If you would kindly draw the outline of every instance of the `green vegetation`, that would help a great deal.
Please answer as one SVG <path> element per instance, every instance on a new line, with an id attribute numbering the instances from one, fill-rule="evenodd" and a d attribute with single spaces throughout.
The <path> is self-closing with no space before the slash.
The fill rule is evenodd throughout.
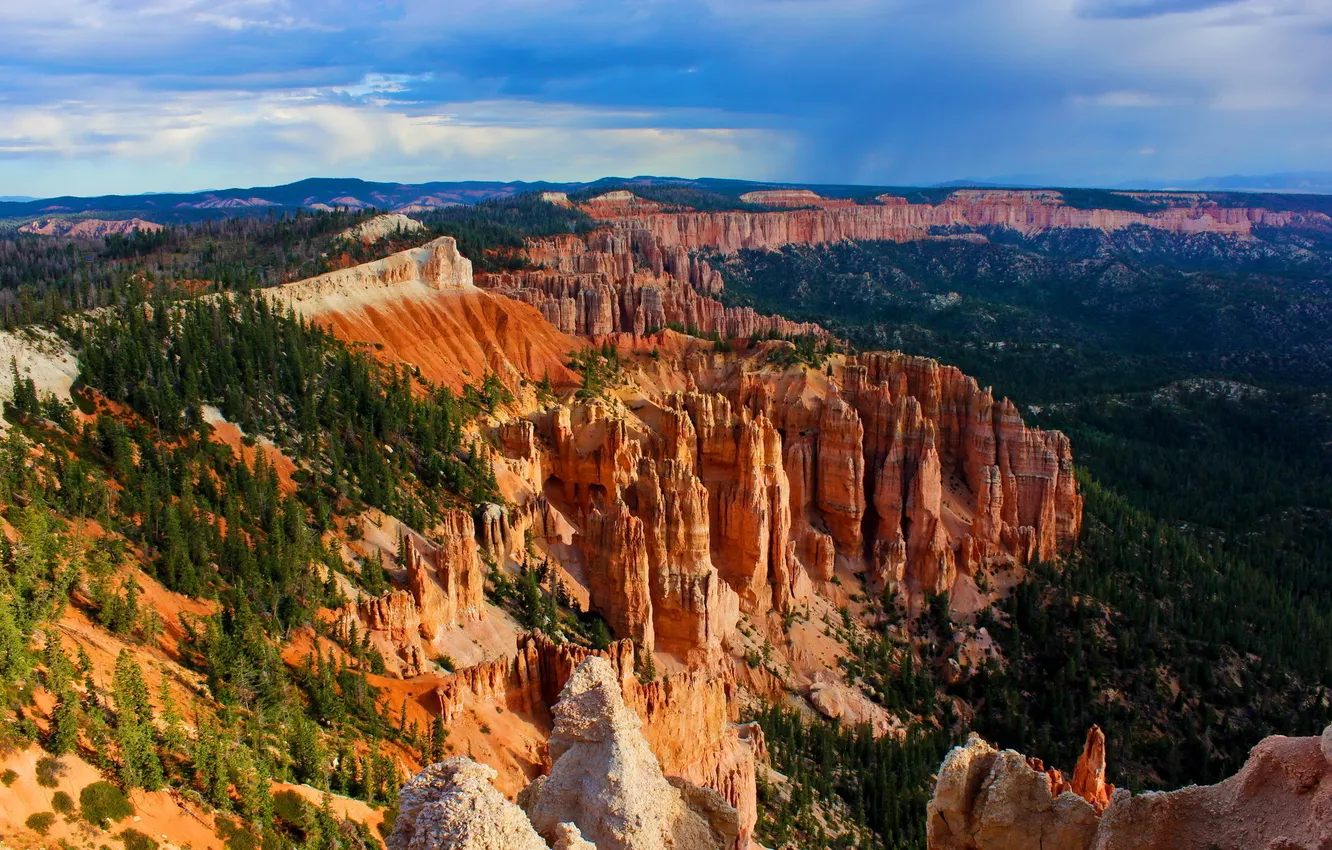
<path id="1" fill-rule="evenodd" d="M 600 349 L 591 347 L 571 353 L 568 365 L 571 370 L 580 374 L 582 378 L 582 385 L 576 394 L 578 398 L 585 399 L 604 397 L 607 392 L 623 383 L 623 371 L 625 363 L 618 350 L 612 343 L 607 342 Z"/>
<path id="2" fill-rule="evenodd" d="M 932 789 L 931 778 L 945 752 L 955 742 L 947 732 L 910 730 L 901 741 L 890 735 L 875 739 L 868 728 L 848 729 L 833 723 L 804 721 L 798 711 L 769 706 L 758 715 L 775 769 L 789 778 L 784 795 L 765 783 L 760 788 L 758 839 L 767 846 L 802 846 L 828 848 L 923 847 L 925 839 L 924 809 Z M 841 834 L 831 831 L 816 815 L 836 811 Z"/>
<path id="3" fill-rule="evenodd" d="M 71 312 L 117 303 L 119 291 L 131 283 L 145 284 L 161 295 L 177 290 L 188 295 L 211 290 L 245 290 L 282 284 L 331 270 L 339 255 L 329 253 L 338 233 L 374 214 L 366 212 L 298 212 L 289 215 L 233 218 L 172 226 L 156 232 L 136 231 L 128 235 L 111 235 L 102 240 L 77 240 L 53 237 L 20 235 L 0 239 L 0 324 L 6 329 L 33 323 L 51 323 Z"/>
<path id="4" fill-rule="evenodd" d="M 120 839 L 124 846 L 125 850 L 157 850 L 159 845 L 155 840 L 145 834 L 133 829 L 126 829 L 119 836 Z"/>
<path id="5" fill-rule="evenodd" d="M 57 759 L 50 756 L 44 756 L 37 761 L 36 768 L 36 778 L 39 785 L 43 787 L 52 788 L 57 787 L 59 783 L 59 778 L 65 771 L 64 765 Z"/>
<path id="6" fill-rule="evenodd" d="M 45 836 L 55 821 L 55 815 L 51 811 L 31 814 L 25 821 L 25 826 L 43 836 Z"/>
<path id="7" fill-rule="evenodd" d="M 122 790 L 108 781 L 99 781 L 86 786 L 80 793 L 80 815 L 90 824 L 100 827 L 104 824 L 117 822 L 134 815 L 134 808 Z"/>
<path id="8" fill-rule="evenodd" d="M 75 813 L 75 806 L 71 797 L 65 791 L 56 791 L 52 797 L 52 808 L 56 813 L 68 815 Z"/>
<path id="9" fill-rule="evenodd" d="M 1257 741 L 1268 734 L 1315 734 L 1328 723 L 1332 683 L 1332 406 L 1332 295 L 1321 282 L 1332 264 L 1322 236 L 1287 232 L 1264 244 L 1130 229 L 1114 233 L 1063 231 L 1030 238 L 990 232 L 992 242 L 866 243 L 745 253 L 726 264 L 728 298 L 762 310 L 818 322 L 863 348 L 898 348 L 948 361 L 1018 402 L 1028 423 L 1065 430 L 1072 440 L 1086 502 L 1083 535 L 1077 554 L 1058 566 L 1037 565 L 996 611 L 980 618 L 1005 658 L 945 688 L 929 673 L 948 644 L 946 625 L 933 605 L 908 631 L 856 636 L 845 668 L 871 696 L 900 717 L 920 718 L 921 728 L 955 728 L 941 712 L 938 696 L 960 696 L 977 711 L 969 726 L 995 741 L 1068 769 L 1078 756 L 1088 725 L 1099 724 L 1107 733 L 1111 781 L 1134 788 L 1169 788 L 1231 776 Z"/>
<path id="10" fill-rule="evenodd" d="M 122 303 L 72 331 L 81 353 L 81 398 L 92 418 L 62 426 L 32 413 L 50 404 L 24 384 L 8 409 L 13 426 L 0 448 L 0 506 L 18 538 L 0 545 L 0 688 L 7 741 L 38 741 L 55 755 L 77 751 L 115 780 L 84 789 L 82 815 L 93 822 L 124 817 L 125 790 L 172 787 L 244 819 L 228 840 L 231 845 L 353 847 L 350 828 L 327 812 L 299 831 L 274 817 L 268 788 L 273 780 L 301 783 L 392 807 L 403 778 L 393 746 L 425 756 L 441 740 L 390 712 L 368 677 L 385 666 L 364 635 L 335 635 L 348 656 L 315 652 L 293 668 L 278 653 L 294 629 L 324 630 L 312 612 L 344 602 L 335 574 L 369 589 L 386 589 L 382 565 L 346 562 L 321 536 L 373 504 L 425 529 L 448 508 L 498 500 L 482 447 L 462 439 L 466 421 L 511 399 L 494 378 L 459 395 L 420 382 L 249 296 L 176 303 L 160 299 L 138 306 L 132 289 Z M 138 563 L 142 551 L 148 572 L 171 590 L 216 601 L 216 615 L 185 618 L 184 662 L 200 672 L 210 693 L 181 707 L 167 683 L 151 696 L 131 651 L 121 651 L 108 687 L 92 682 L 90 660 L 72 661 L 49 625 L 69 603 L 129 644 L 154 644 L 163 627 L 128 568 Z M 256 438 L 250 464 L 210 435 L 203 412 L 214 405 Z M 58 696 L 49 732 L 41 735 L 31 715 L 33 672 Z M 299 462 L 292 494 L 261 446 L 268 442 Z M 90 518 L 109 535 L 94 544 L 68 522 Z M 47 636 L 41 652 L 32 648 L 39 632 Z M 199 732 L 185 735 L 187 715 Z M 105 405 L 124 405 L 113 418 Z"/>
<path id="11" fill-rule="evenodd" d="M 524 238 L 535 238 L 590 231 L 596 223 L 580 210 L 541 201 L 538 194 L 524 194 L 511 198 L 484 201 L 473 206 L 446 207 L 419 216 L 435 234 L 456 237 L 460 252 L 472 261 L 477 271 L 498 271 L 525 268 L 528 262 L 519 254 Z"/>

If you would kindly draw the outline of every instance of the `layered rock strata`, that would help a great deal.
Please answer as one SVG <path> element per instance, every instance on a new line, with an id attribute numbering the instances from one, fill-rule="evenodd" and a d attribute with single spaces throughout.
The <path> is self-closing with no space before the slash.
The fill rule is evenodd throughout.
<path id="1" fill-rule="evenodd" d="M 756 314 L 751 308 L 727 308 L 711 296 L 722 290 L 721 275 L 703 258 L 682 247 L 665 249 L 645 231 L 621 232 L 600 229 L 584 237 L 562 236 L 528 243 L 524 253 L 537 269 L 477 276 L 477 285 L 535 306 L 548 321 L 564 333 L 596 337 L 620 333 L 642 336 L 670 326 L 730 338 L 752 337 L 772 333 L 789 336 L 823 333 L 816 325 Z"/>
<path id="2" fill-rule="evenodd" d="M 773 249 L 788 245 L 816 245 L 848 240 L 912 241 L 933 238 L 938 229 L 1003 227 L 1027 234 L 1062 228 L 1089 228 L 1107 231 L 1139 226 L 1179 233 L 1217 233 L 1247 237 L 1256 226 L 1282 227 L 1299 224 L 1328 227 L 1332 221 L 1324 214 L 1221 206 L 1203 201 L 1145 213 L 1121 210 L 1083 209 L 1065 204 L 1058 192 L 973 191 L 961 189 L 938 204 L 914 204 L 893 195 L 880 195 L 876 204 L 835 205 L 806 198 L 801 206 L 815 204 L 821 208 L 768 212 L 731 211 L 670 213 L 635 209 L 625 206 L 591 212 L 606 218 L 614 230 L 640 242 L 650 242 L 666 250 L 682 248 L 689 250 L 714 249 L 728 255 L 744 249 Z"/>
<path id="3" fill-rule="evenodd" d="M 704 665 L 717 659 L 733 637 L 738 616 L 788 612 L 841 566 L 864 574 L 875 595 L 890 589 L 907 599 L 951 590 L 959 576 L 1054 558 L 1072 548 L 1080 530 L 1082 509 L 1068 441 L 1062 434 L 1026 428 L 1015 408 L 952 367 L 893 352 L 834 358 L 827 372 L 800 368 L 773 370 L 756 357 L 752 365 L 715 357 L 691 358 L 683 365 L 694 391 L 667 393 L 635 412 L 597 401 L 558 407 L 500 430 L 501 449 L 523 469 L 542 496 L 534 535 L 558 549 L 568 523 L 592 607 L 605 615 L 617 634 Z"/>
<path id="4" fill-rule="evenodd" d="M 1063 850 L 1207 850 L 1218 847 L 1323 850 L 1332 846 L 1332 730 L 1330 726 L 1319 739 L 1273 736 L 1259 742 L 1238 774 L 1214 786 L 1191 786 L 1174 792 L 1149 792 L 1137 795 L 1104 784 L 1104 737 L 1093 729 L 1070 786 L 1057 773 L 1011 750 L 999 751 L 975 735 L 945 757 L 928 811 L 928 846 L 933 850 L 1005 850 L 1032 847 L 1057 847 Z"/>
<path id="5" fill-rule="evenodd" d="M 458 251 L 454 237 L 438 237 L 420 247 L 396 253 L 383 259 L 332 272 L 264 292 L 290 300 L 363 293 L 368 289 L 391 287 L 408 282 L 419 282 L 435 290 L 463 290 L 473 287 L 472 263 Z"/>
<path id="6" fill-rule="evenodd" d="M 446 512 L 432 540 L 406 529 L 399 543 L 399 561 L 406 571 L 406 589 L 394 590 L 377 597 L 367 597 L 345 604 L 336 613 L 338 627 L 344 638 L 354 633 L 368 635 L 386 659 L 397 661 L 399 675 L 410 676 L 424 672 L 429 657 L 428 646 L 442 631 L 456 628 L 471 620 L 483 617 L 485 574 L 481 563 L 473 518 L 464 511 L 453 509 Z"/>
<path id="7" fill-rule="evenodd" d="M 455 240 L 444 237 L 378 261 L 263 291 L 264 298 L 328 327 L 343 340 L 371 345 L 379 357 L 395 366 L 405 366 L 429 381 L 457 390 L 480 383 L 488 373 L 497 375 L 511 390 L 517 391 L 529 381 L 549 378 L 555 386 L 575 385 L 576 379 L 566 366 L 567 355 L 582 343 L 557 331 L 531 306 L 491 295 L 473 286 L 471 263 L 458 252 Z"/>

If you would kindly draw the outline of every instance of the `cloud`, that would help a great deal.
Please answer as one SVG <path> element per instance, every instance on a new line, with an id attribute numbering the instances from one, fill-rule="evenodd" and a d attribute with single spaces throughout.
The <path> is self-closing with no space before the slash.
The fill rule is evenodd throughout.
<path id="1" fill-rule="evenodd" d="M 1154 108 L 1168 106 L 1178 102 L 1165 96 L 1139 91 L 1111 91 L 1089 96 L 1083 95 L 1074 95 L 1073 100 L 1074 104 L 1114 108 Z"/>
<path id="2" fill-rule="evenodd" d="M 701 174 L 834 182 L 927 183 L 968 175 L 1046 173 L 1053 182 L 1117 182 L 1131 177 L 1300 170 L 1332 157 L 1332 7 L 1322 0 L 860 0 L 362 0 L 46 0 L 0 6 L 0 25 L 8 36 L 0 81 L 0 192 L 38 194 L 85 180 L 125 192 L 161 187 L 163 181 L 258 183 L 305 168 L 304 176 L 334 169 L 361 175 L 595 177 L 611 172 Z M 157 172 L 139 168 L 146 156 L 170 164 Z M 1158 175 L 1142 173 L 1144 146 Z"/>
<path id="3" fill-rule="evenodd" d="M 616 114 L 591 111 L 572 105 L 533 104 L 525 122 L 512 119 L 525 105 L 513 102 L 444 104 L 408 111 L 352 100 L 337 101 L 305 93 L 290 95 L 191 95 L 164 100 L 148 111 L 132 98 L 125 103 L 67 102 L 52 108 L 0 109 L 0 182 L 22 186 L 25 173 L 63 163 L 102 164 L 105 173 L 95 179 L 76 169 L 74 185 L 33 186 L 39 195 L 180 189 L 181 174 L 197 175 L 186 187 L 282 182 L 316 174 L 346 174 L 374 179 L 414 181 L 437 179 L 578 179 L 589 173 L 756 173 L 777 179 L 789 164 L 792 140 L 774 131 L 720 127 L 675 128 L 669 115 L 618 121 Z M 140 183 L 125 186 L 127 175 Z"/>
<path id="4" fill-rule="evenodd" d="M 1086 17 L 1100 18 L 1140 19 L 1195 12 L 1236 5 L 1245 0 L 1083 0 L 1079 4 L 1080 13 Z"/>

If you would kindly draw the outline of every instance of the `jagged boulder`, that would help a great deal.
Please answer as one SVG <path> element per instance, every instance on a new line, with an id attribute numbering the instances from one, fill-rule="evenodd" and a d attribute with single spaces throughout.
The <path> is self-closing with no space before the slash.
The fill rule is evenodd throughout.
<path id="1" fill-rule="evenodd" d="M 1097 825 L 1096 811 L 1091 804 L 1070 792 L 1056 794 L 1050 776 L 1014 750 L 998 751 L 974 733 L 964 745 L 949 752 L 940 768 L 935 794 L 928 808 L 927 831 L 931 850 L 1020 850 L 1037 847 L 1053 850 L 1086 850 L 1094 837 Z"/>
<path id="2" fill-rule="evenodd" d="M 490 781 L 497 775 L 493 769 L 462 757 L 455 757 L 428 767 L 409 781 L 400 794 L 399 815 L 387 842 L 388 850 L 549 850 L 519 807 L 505 799 Z"/>
<path id="3" fill-rule="evenodd" d="M 1268 737 L 1258 744 L 1239 773 L 1216 785 L 1134 795 L 1105 783 L 1105 738 L 1095 726 L 1090 732 L 1071 784 L 1065 783 L 1060 773 L 1009 749 L 1000 752 L 973 733 L 965 745 L 952 749 L 941 765 L 933 798 L 928 807 L 928 847 L 932 850 L 1014 850 L 1038 847 L 1047 850 L 1210 850 L 1214 848 L 1269 850 L 1332 850 L 1332 725 L 1318 738 Z"/>
<path id="4" fill-rule="evenodd" d="M 639 717 L 625 705 L 616 672 L 604 658 L 589 657 L 574 672 L 555 707 L 555 726 L 549 746 L 553 763 L 550 773 L 532 783 L 519 797 L 538 832 L 552 841 L 560 839 L 561 824 L 572 823 L 578 827 L 583 838 L 602 850 L 725 850 L 734 846 L 739 832 L 738 813 L 715 792 L 679 780 L 667 781 L 640 730 Z"/>

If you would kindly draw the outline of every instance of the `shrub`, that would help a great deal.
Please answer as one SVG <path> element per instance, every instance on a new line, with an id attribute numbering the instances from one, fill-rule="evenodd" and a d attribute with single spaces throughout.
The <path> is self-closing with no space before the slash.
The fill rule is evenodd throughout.
<path id="1" fill-rule="evenodd" d="M 383 819 L 378 826 L 378 830 L 383 838 L 387 838 L 392 832 L 394 828 L 399 811 L 395 808 L 387 808 L 383 814 Z"/>
<path id="2" fill-rule="evenodd" d="M 157 850 L 159 845 L 156 841 L 147 835 L 133 829 L 127 829 L 118 836 L 123 843 L 126 850 Z"/>
<path id="3" fill-rule="evenodd" d="M 43 812 L 33 814 L 26 819 L 25 824 L 28 828 L 36 832 L 41 835 L 45 836 L 55 820 L 55 815 L 51 812 Z"/>
<path id="4" fill-rule="evenodd" d="M 65 771 L 64 765 L 57 759 L 51 756 L 44 756 L 36 763 L 36 776 L 38 784 L 44 787 L 53 788 L 59 784 L 59 778 Z"/>
<path id="5" fill-rule="evenodd" d="M 261 846 L 260 840 L 242 824 L 238 821 L 223 817 L 219 817 L 216 822 L 217 834 L 223 841 L 228 850 L 260 850 Z"/>
<path id="6" fill-rule="evenodd" d="M 288 790 L 283 790 L 273 795 L 273 813 L 276 818 L 304 832 L 308 830 L 310 809 L 305 799 L 295 792 Z"/>
<path id="7" fill-rule="evenodd" d="M 63 791 L 58 791 L 53 795 L 52 802 L 52 807 L 55 812 L 63 814 L 71 814 L 76 810 L 72 799 L 68 794 Z"/>
<path id="8" fill-rule="evenodd" d="M 99 827 L 108 821 L 114 823 L 134 814 L 134 808 L 121 789 L 107 781 L 99 781 L 84 788 L 80 794 L 81 815 L 88 822 Z"/>
<path id="9" fill-rule="evenodd" d="M 8 769 L 1 773 L 0 774 L 0 783 L 7 787 L 12 785 L 18 778 L 18 774 L 13 769 Z"/>

